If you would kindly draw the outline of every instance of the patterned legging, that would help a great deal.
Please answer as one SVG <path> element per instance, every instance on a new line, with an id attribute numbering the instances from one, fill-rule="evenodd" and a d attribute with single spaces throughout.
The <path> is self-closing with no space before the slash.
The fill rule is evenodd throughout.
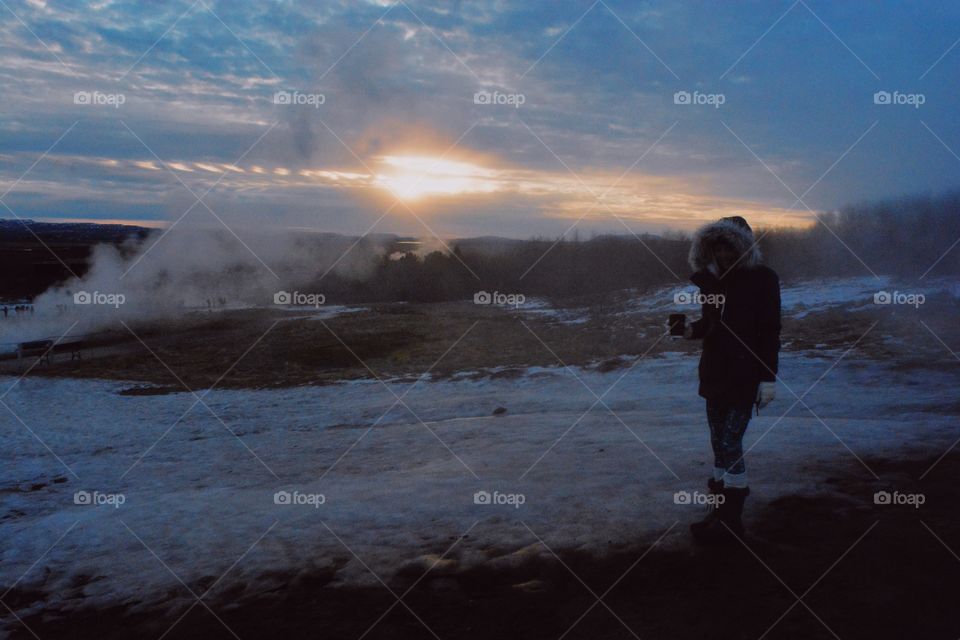
<path id="1" fill-rule="evenodd" d="M 733 406 L 720 402 L 708 400 L 706 404 L 706 409 L 711 438 L 711 443 L 715 458 L 715 467 L 731 474 L 740 474 L 745 473 L 745 467 L 742 444 L 743 437 L 751 417 L 752 405 L 740 406 Z"/>

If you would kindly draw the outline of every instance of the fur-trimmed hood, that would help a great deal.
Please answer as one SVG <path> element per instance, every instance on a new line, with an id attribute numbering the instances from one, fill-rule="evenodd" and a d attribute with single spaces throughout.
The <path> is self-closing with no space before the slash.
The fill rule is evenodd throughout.
<path id="1" fill-rule="evenodd" d="M 688 257 L 689 264 L 694 271 L 699 271 L 707 268 L 712 262 L 712 244 L 719 240 L 724 241 L 734 248 L 742 258 L 737 262 L 737 268 L 745 268 L 757 266 L 762 261 L 759 247 L 755 242 L 754 235 L 745 222 L 741 225 L 727 217 L 705 225 L 697 230 L 693 237 Z"/>

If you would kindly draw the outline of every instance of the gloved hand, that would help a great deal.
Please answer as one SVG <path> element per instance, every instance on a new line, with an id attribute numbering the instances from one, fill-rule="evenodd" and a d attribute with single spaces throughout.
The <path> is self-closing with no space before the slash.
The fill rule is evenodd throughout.
<path id="1" fill-rule="evenodd" d="M 759 408 L 764 408 L 774 400 L 776 395 L 776 382 L 760 382 L 758 390 L 756 402 Z"/>

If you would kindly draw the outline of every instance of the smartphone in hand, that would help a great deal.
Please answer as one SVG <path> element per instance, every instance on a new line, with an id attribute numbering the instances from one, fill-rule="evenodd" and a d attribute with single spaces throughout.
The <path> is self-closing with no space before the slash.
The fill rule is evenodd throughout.
<path id="1" fill-rule="evenodd" d="M 671 337 L 683 337 L 685 332 L 686 324 L 686 315 L 681 313 L 677 314 L 669 314 L 668 324 Z"/>

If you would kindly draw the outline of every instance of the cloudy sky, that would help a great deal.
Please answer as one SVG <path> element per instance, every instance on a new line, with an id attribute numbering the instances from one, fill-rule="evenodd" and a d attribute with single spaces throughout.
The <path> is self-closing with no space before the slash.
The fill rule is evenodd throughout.
<path id="1" fill-rule="evenodd" d="M 960 121 L 955 116 L 960 89 L 960 4 L 953 2 L 829 2 L 821 0 L 742 2 L 682 2 L 622 0 L 474 1 L 165 2 L 1 0 L 0 13 L 0 218 L 119 220 L 165 225 L 179 221 L 314 229 L 346 233 L 385 232 L 515 236 L 687 229 L 706 219 L 737 212 L 760 224 L 809 224 L 814 214 L 865 200 L 949 190 L 960 185 Z"/>

